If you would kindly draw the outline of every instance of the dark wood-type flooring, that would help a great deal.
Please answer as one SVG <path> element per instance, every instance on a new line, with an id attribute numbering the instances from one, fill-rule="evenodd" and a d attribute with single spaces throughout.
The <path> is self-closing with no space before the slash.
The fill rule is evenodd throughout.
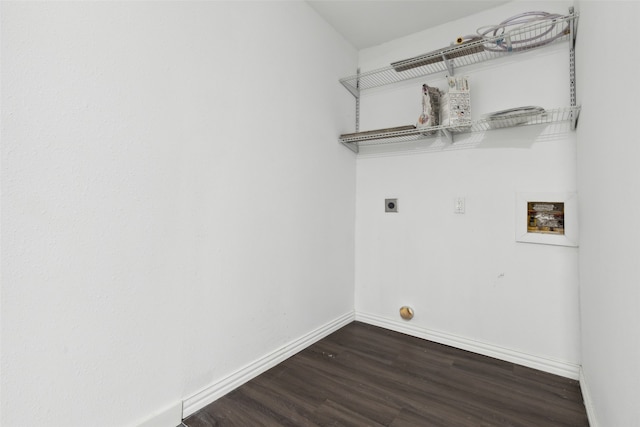
<path id="1" fill-rule="evenodd" d="M 337 331 L 185 419 L 184 424 L 189 427 L 222 426 L 252 427 L 257 426 L 441 426 L 445 427 L 460 426 L 589 426 L 578 381 L 572 380 L 358 322 L 354 322 Z"/>

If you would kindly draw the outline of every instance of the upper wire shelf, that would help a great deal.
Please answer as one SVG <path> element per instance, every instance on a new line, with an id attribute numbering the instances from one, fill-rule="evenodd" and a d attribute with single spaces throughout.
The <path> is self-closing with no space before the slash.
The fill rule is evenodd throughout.
<path id="1" fill-rule="evenodd" d="M 564 16 L 534 22 L 504 33 L 448 47 L 412 58 L 395 62 L 386 67 L 361 73 L 340 79 L 340 83 L 355 96 L 359 96 L 360 91 L 446 71 L 452 76 L 454 68 L 466 66 L 518 53 L 529 51 L 547 45 L 569 40 L 572 32 L 570 28 L 578 18 L 577 12 Z"/>

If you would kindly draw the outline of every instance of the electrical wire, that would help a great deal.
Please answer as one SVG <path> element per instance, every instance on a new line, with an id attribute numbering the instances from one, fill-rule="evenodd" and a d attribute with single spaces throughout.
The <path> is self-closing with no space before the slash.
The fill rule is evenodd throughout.
<path id="1" fill-rule="evenodd" d="M 569 23 L 567 23 L 565 28 L 554 35 L 548 36 L 555 28 L 558 23 L 557 18 L 564 18 L 564 15 L 539 11 L 532 11 L 519 14 L 511 17 L 496 25 L 490 25 L 477 28 L 477 36 L 466 36 L 458 38 L 463 40 L 478 36 L 486 40 L 491 40 L 484 47 L 485 50 L 493 52 L 509 52 L 526 50 L 547 44 L 569 33 Z M 541 33 L 538 31 L 532 32 L 532 36 L 523 38 L 511 37 L 512 33 L 516 33 L 532 25 L 543 21 L 549 23 L 546 29 L 540 28 Z"/>

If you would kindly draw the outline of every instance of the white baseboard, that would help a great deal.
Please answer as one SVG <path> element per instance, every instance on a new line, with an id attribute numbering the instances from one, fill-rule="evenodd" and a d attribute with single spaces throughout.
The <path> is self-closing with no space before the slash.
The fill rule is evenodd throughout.
<path id="1" fill-rule="evenodd" d="M 354 312 L 349 312 L 318 328 L 249 364 L 221 380 L 216 382 L 182 402 L 182 418 L 186 418 L 205 406 L 213 402 L 248 381 L 278 364 L 309 346 L 353 321 L 355 317 Z"/>
<path id="2" fill-rule="evenodd" d="M 137 425 L 137 427 L 175 427 L 181 424 L 182 418 L 182 402 L 180 401 L 164 409 L 153 415 L 143 422 Z"/>
<path id="3" fill-rule="evenodd" d="M 572 363 L 538 356 L 501 347 L 492 344 L 474 340 L 449 333 L 427 329 L 407 322 L 388 319 L 380 316 L 356 311 L 355 320 L 366 323 L 443 344 L 502 360 L 536 369 L 575 380 L 579 380 L 579 365 Z"/>
<path id="4" fill-rule="evenodd" d="M 579 372 L 580 378 L 579 377 L 580 386 L 586 411 L 590 427 L 598 427 L 598 424 L 592 398 L 587 380 L 585 376 L 583 368 L 581 367 Z"/>

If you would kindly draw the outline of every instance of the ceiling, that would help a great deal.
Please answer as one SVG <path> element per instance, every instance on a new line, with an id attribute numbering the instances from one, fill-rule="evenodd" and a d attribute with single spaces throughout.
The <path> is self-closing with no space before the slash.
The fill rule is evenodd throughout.
<path id="1" fill-rule="evenodd" d="M 376 45 L 448 22 L 468 16 L 503 4 L 510 1 L 468 0 L 307 0 L 310 6 L 314 9 L 355 47 L 359 50 Z"/>

